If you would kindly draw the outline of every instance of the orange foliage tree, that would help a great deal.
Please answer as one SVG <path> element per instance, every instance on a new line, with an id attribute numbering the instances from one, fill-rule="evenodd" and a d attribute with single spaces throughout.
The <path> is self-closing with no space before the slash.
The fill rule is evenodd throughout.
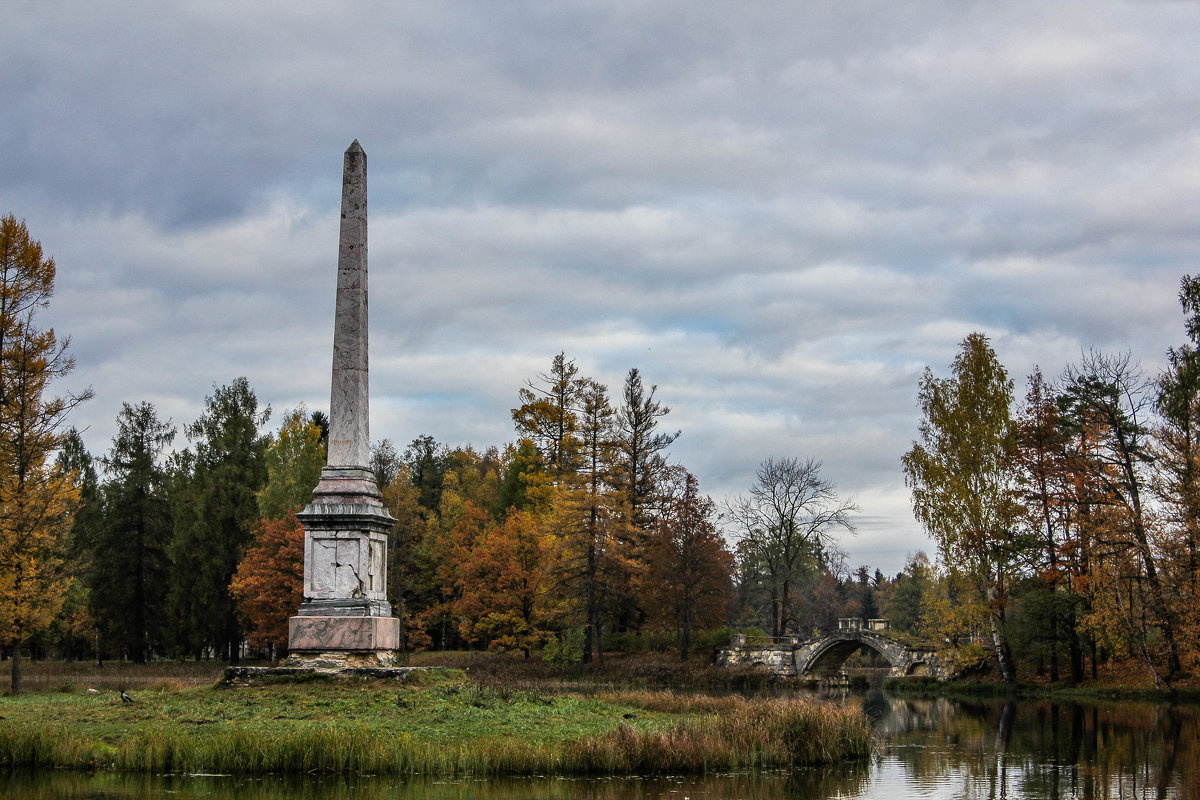
<path id="1" fill-rule="evenodd" d="M 695 628 L 722 624 L 732 592 L 733 557 L 717 529 L 715 503 L 708 497 L 700 494 L 696 477 L 681 467 L 673 467 L 671 477 L 672 495 L 648 543 L 647 559 L 649 567 L 644 594 L 653 618 L 673 625 L 677 635 L 680 660 L 687 661 L 691 635 Z"/>
<path id="2" fill-rule="evenodd" d="M 253 543 L 240 563 L 229 588 L 240 612 L 248 623 L 251 646 L 278 649 L 286 648 L 289 617 L 296 613 L 303 599 L 303 562 L 304 528 L 293 513 L 281 519 L 262 520 L 258 523 Z"/>
<path id="3" fill-rule="evenodd" d="M 461 569 L 460 632 L 470 643 L 486 641 L 490 649 L 520 649 L 528 659 L 532 648 L 543 642 L 548 634 L 546 625 L 552 613 L 551 593 L 555 586 L 554 538 L 544 533 L 535 515 L 511 508 L 503 523 L 491 526 L 469 554 Z"/>

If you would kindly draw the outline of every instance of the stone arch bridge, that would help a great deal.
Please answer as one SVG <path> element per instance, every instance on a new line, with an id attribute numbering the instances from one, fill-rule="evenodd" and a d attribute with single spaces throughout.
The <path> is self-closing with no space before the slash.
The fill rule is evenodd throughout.
<path id="1" fill-rule="evenodd" d="M 840 619 L 837 631 L 812 637 L 790 636 L 765 642 L 752 642 L 744 634 L 736 634 L 728 647 L 718 653 L 718 664 L 731 667 L 749 665 L 761 666 L 783 676 L 809 680 L 834 681 L 841 677 L 843 664 L 853 653 L 864 648 L 875 651 L 889 663 L 891 677 L 931 676 L 943 679 L 951 677 L 947 668 L 939 662 L 933 644 L 917 642 L 906 636 L 891 633 L 887 620 Z"/>

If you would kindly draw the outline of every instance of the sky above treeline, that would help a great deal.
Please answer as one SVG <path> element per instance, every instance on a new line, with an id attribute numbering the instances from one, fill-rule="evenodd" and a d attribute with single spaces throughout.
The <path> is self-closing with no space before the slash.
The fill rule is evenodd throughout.
<path id="1" fill-rule="evenodd" d="M 917 385 L 925 366 L 944 376 L 963 337 L 983 330 L 1024 395 L 1023 381 L 1036 364 L 1053 379 L 1086 350 L 1131 351 L 1151 377 L 1185 336 L 1176 296 L 1181 275 L 1200 271 L 1200 5 L 1189 3 L 601 2 L 257 3 L 25 2 L 5 3 L 0 47 L 0 211 L 22 218 L 58 264 L 57 292 L 45 319 L 72 337 L 78 370 L 61 388 L 94 387 L 95 397 L 73 415 L 93 453 L 108 450 L 122 402 L 149 401 L 180 427 L 195 420 L 212 388 L 244 375 L 275 417 L 300 404 L 327 410 L 343 150 L 357 137 L 369 159 L 372 437 L 403 445 L 418 435 L 480 448 L 512 441 L 517 390 L 562 351 L 617 396 L 628 368 L 637 367 L 672 411 L 663 426 L 683 432 L 670 451 L 716 500 L 747 491 L 764 457 L 809 457 L 862 509 L 846 560 L 896 573 L 910 551 L 934 549 L 912 517 L 899 459 L 917 435 Z"/>

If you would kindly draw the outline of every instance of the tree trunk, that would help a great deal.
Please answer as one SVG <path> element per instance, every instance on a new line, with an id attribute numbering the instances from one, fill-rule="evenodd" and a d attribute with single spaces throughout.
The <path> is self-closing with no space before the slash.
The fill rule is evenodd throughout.
<path id="1" fill-rule="evenodd" d="M 686 663 L 689 656 L 691 625 L 690 600 L 685 597 L 684 602 L 685 606 L 683 611 L 678 640 L 679 646 L 680 659 L 681 663 Z"/>
<path id="2" fill-rule="evenodd" d="M 19 642 L 13 645 L 11 664 L 11 693 L 15 695 L 22 693 L 23 689 L 22 684 L 22 679 L 20 667 L 20 663 Z"/>
<path id="3" fill-rule="evenodd" d="M 988 616 L 992 641 L 1001 675 L 1006 683 L 1011 684 L 1016 682 L 1016 673 L 1009 647 L 1000 627 L 996 612 L 992 611 Z"/>
<path id="4" fill-rule="evenodd" d="M 1071 684 L 1079 684 L 1084 678 L 1084 657 L 1082 645 L 1076 627 L 1075 611 L 1071 608 L 1064 616 L 1063 624 L 1066 631 L 1071 674 Z"/>
<path id="5" fill-rule="evenodd" d="M 590 544 L 587 551 L 587 573 L 585 591 L 585 624 L 584 649 L 582 656 L 582 663 L 587 664 L 592 662 L 593 658 L 594 639 L 599 640 L 596 624 L 598 619 L 596 589 L 597 554 L 594 544 Z"/>

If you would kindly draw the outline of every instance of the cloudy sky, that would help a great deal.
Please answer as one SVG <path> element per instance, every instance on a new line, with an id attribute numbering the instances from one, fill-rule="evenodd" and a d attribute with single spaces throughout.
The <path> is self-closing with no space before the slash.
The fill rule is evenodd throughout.
<path id="1" fill-rule="evenodd" d="M 372 435 L 402 444 L 421 434 L 478 448 L 510 441 L 517 390 L 562 351 L 616 394 L 629 367 L 638 367 L 672 411 L 666 424 L 683 432 L 671 451 L 716 499 L 745 491 L 764 457 L 820 458 L 824 474 L 861 505 L 857 536 L 843 541 L 850 561 L 898 571 L 907 552 L 931 547 L 911 515 L 899 460 L 916 435 L 916 384 L 925 365 L 943 376 L 963 336 L 984 330 L 1019 387 L 1035 364 L 1054 377 L 1084 349 L 1131 350 L 1151 374 L 1184 333 L 1175 295 L 1181 275 L 1200 269 L 1200 5 L 1190 3 L 600 2 L 68 2 L 8 0 L 0 37 L 0 211 L 21 217 L 58 263 L 57 292 L 46 319 L 72 337 L 78 367 L 69 388 L 92 386 L 96 396 L 74 416 L 93 452 L 107 450 L 121 402 L 151 401 L 179 426 L 194 421 L 212 387 L 246 375 L 263 404 L 327 408 L 342 152 L 357 137 L 369 155 Z"/>

